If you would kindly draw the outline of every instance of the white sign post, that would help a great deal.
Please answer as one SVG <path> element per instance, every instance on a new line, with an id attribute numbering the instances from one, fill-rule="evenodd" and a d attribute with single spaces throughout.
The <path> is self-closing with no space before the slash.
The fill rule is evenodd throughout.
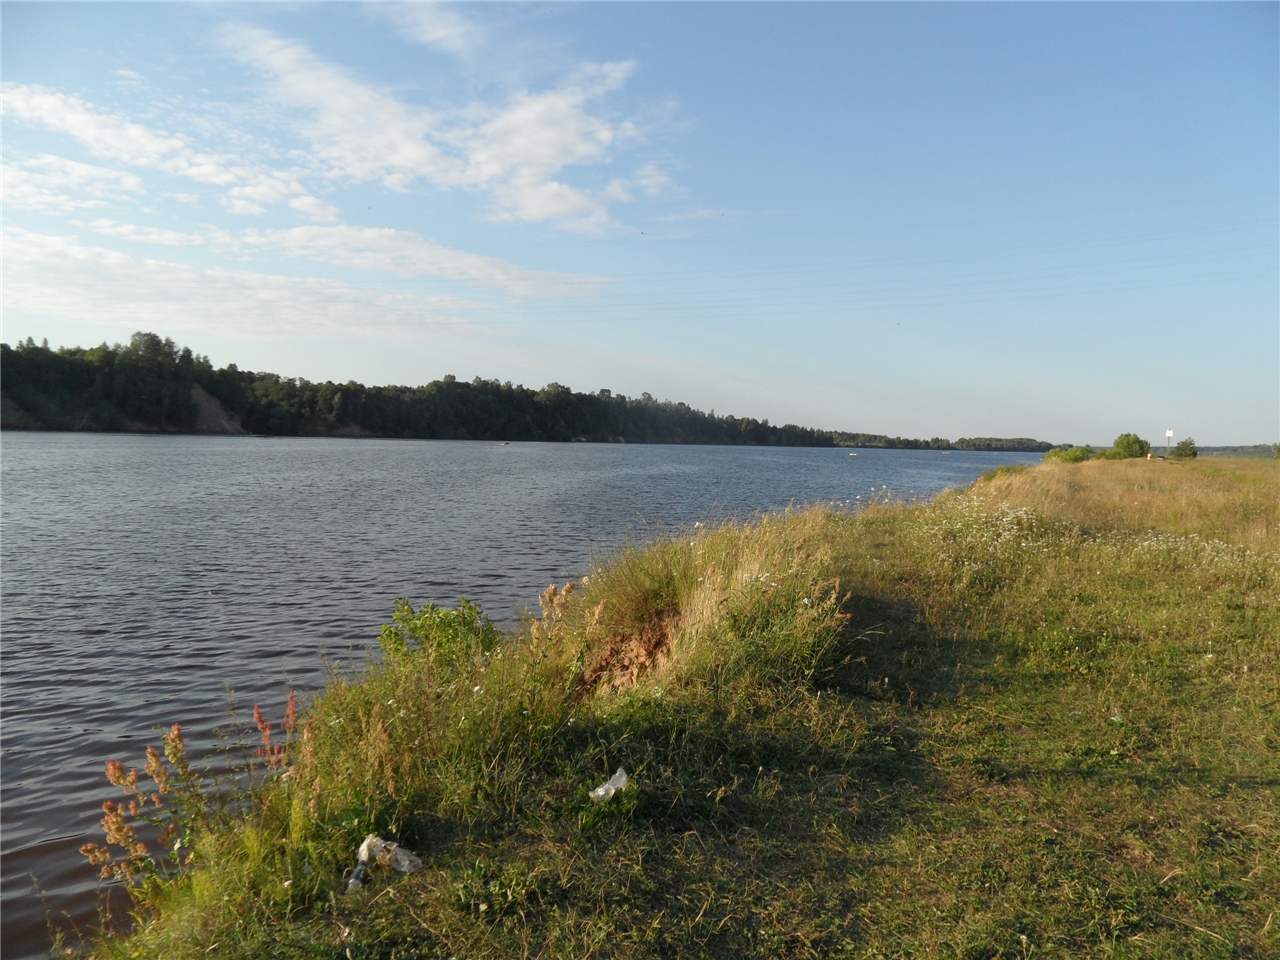
<path id="1" fill-rule="evenodd" d="M 1165 429 L 1166 443 L 1166 461 L 1169 456 L 1169 447 L 1174 431 L 1171 429 Z"/>

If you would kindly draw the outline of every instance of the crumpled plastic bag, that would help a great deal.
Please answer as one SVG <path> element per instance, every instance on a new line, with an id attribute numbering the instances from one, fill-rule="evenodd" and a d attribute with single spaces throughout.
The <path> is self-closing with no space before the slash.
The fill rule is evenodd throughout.
<path id="1" fill-rule="evenodd" d="M 628 776 L 624 768 L 619 767 L 617 771 L 609 780 L 589 792 L 593 802 L 598 803 L 606 801 L 616 793 L 625 788 L 628 782 Z"/>
<path id="2" fill-rule="evenodd" d="M 346 894 L 352 894 L 363 887 L 371 860 L 382 866 L 389 866 L 402 873 L 409 874 L 421 869 L 422 863 L 421 859 L 393 842 L 383 840 L 372 833 L 364 839 L 357 852 L 358 863 L 347 885 Z"/>

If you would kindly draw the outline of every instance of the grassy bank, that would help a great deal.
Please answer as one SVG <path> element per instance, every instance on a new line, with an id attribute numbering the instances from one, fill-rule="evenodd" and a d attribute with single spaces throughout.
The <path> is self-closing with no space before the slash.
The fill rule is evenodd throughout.
<path id="1" fill-rule="evenodd" d="M 543 596 L 541 617 L 517 637 L 501 638 L 472 611 L 402 610 L 383 636 L 384 659 L 361 677 L 337 680 L 305 713 L 286 775 L 276 775 L 238 829 L 198 833 L 194 867 L 182 881 L 151 886 L 135 934 L 100 942 L 101 957 L 1076 957 L 1280 956 L 1280 539 L 1275 516 L 1280 464 L 1106 462 L 1004 472 L 926 505 L 873 507 L 854 517 L 819 509 L 767 517 L 747 527 L 696 528 L 640 551 L 623 550 L 575 585 Z M 341 893 L 357 844 L 373 831 L 422 855 L 424 869 L 406 877 L 379 870 L 358 894 Z M 593 806 L 587 793 L 623 765 L 633 782 L 609 802 Z"/>

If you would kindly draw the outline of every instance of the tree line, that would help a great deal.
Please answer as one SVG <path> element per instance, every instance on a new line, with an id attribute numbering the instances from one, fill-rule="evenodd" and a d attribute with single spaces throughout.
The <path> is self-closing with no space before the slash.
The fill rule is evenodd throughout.
<path id="1" fill-rule="evenodd" d="M 699 411 L 683 403 L 654 399 L 648 392 L 633 398 L 604 389 L 582 394 L 555 382 L 537 390 L 506 382 L 476 378 L 468 382 L 448 376 L 422 386 L 367 386 L 354 381 L 317 383 L 266 372 L 241 371 L 234 363 L 216 370 L 207 358 L 153 333 L 138 332 L 127 345 L 52 349 L 29 338 L 13 347 L 0 343 L 0 386 L 6 427 L 60 430 L 133 431 L 194 431 L 199 416 L 198 387 L 219 401 L 249 432 L 274 436 L 318 436 L 347 433 L 411 439 L 446 439 L 721 444 L 823 447 L 833 446 L 926 449 L 1049 451 L 1051 444 L 1026 438 L 975 438 L 922 440 L 873 434 L 825 430 Z"/>

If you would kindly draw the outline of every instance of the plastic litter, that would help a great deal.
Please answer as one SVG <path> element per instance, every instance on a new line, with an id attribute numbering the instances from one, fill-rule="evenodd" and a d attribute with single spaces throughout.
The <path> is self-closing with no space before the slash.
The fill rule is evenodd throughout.
<path id="1" fill-rule="evenodd" d="M 625 788 L 628 782 L 628 776 L 624 768 L 620 767 L 614 775 L 607 781 L 591 791 L 590 796 L 593 802 L 598 803 L 606 801 L 616 793 Z"/>
<path id="2" fill-rule="evenodd" d="M 383 840 L 375 835 L 371 834 L 364 839 L 357 853 L 358 863 L 348 882 L 346 893 L 351 894 L 363 888 L 371 861 L 383 866 L 390 866 L 399 872 L 407 874 L 415 872 L 421 868 L 422 862 L 420 858 L 393 842 Z"/>

